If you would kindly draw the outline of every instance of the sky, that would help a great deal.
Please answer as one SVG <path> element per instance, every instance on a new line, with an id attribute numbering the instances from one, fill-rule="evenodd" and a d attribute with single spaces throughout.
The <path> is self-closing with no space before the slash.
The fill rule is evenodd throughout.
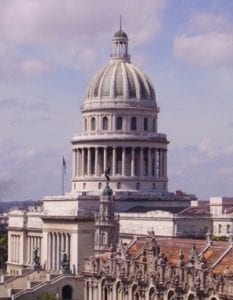
<path id="1" fill-rule="evenodd" d="M 40 199 L 45 195 L 57 195 L 61 193 L 62 155 L 66 158 L 67 168 L 65 191 L 71 191 L 71 136 L 82 132 L 80 107 L 85 98 L 88 84 L 95 73 L 110 60 L 112 35 L 119 29 L 119 16 L 122 15 L 122 25 L 129 37 L 129 50 L 132 62 L 142 69 L 151 79 L 154 85 L 160 110 L 159 119 L 159 132 L 166 133 L 169 141 L 168 162 L 169 191 L 181 190 L 198 195 L 199 199 L 207 200 L 211 196 L 233 196 L 233 4 L 231 0 L 118 0 L 0 0 L 0 201 Z"/>

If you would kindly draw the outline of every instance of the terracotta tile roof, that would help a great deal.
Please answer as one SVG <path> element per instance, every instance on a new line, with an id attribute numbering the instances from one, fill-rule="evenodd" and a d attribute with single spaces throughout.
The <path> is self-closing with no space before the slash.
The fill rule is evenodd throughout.
<path id="1" fill-rule="evenodd" d="M 215 267 L 213 270 L 214 273 L 217 274 L 222 274 L 226 275 L 233 274 L 233 249 L 231 249 L 223 258 Z"/>
<path id="2" fill-rule="evenodd" d="M 145 243 L 145 240 L 137 240 L 131 245 L 130 246 L 128 250 L 129 251 L 129 255 L 131 255 L 133 257 L 137 256 L 142 249 Z"/>
<path id="3" fill-rule="evenodd" d="M 208 267 L 210 267 L 217 261 L 227 248 L 228 247 L 228 243 L 224 242 L 213 242 L 213 244 L 204 252 L 204 256 L 206 260 Z"/>
<path id="4" fill-rule="evenodd" d="M 166 239 L 159 241 L 159 244 L 163 253 L 165 254 L 168 259 L 169 262 L 173 265 L 177 265 L 178 261 L 179 263 L 179 258 L 180 250 L 182 250 L 184 257 L 184 261 L 187 262 L 189 261 L 189 255 L 191 250 L 194 244 L 196 250 L 198 254 L 204 249 L 206 243 L 207 242 L 202 240 L 182 239 L 178 239 L 172 238 L 174 239 Z"/>

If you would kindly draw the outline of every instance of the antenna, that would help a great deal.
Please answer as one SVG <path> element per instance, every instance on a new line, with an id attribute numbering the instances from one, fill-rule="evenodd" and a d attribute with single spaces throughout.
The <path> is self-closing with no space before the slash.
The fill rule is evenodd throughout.
<path id="1" fill-rule="evenodd" d="M 120 14 L 120 30 L 122 30 L 122 16 Z"/>

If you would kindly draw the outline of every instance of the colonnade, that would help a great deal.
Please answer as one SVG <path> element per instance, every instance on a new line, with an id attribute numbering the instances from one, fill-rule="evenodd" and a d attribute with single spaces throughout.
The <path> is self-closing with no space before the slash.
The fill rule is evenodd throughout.
<path id="1" fill-rule="evenodd" d="M 73 149 L 73 177 L 95 176 L 99 176 L 103 174 L 105 169 L 109 166 L 111 166 L 111 176 L 121 175 L 123 176 L 157 177 L 167 177 L 167 149 L 162 148 L 148 147 L 100 147 L 97 146 L 93 147 L 81 147 Z"/>
<path id="2" fill-rule="evenodd" d="M 22 236 L 15 234 L 11 234 L 10 237 L 10 261 L 15 263 L 19 263 L 20 261 L 20 248 L 21 244 L 20 237 Z"/>
<path id="3" fill-rule="evenodd" d="M 28 262 L 26 262 L 30 265 L 32 265 L 34 263 L 33 260 L 33 252 L 37 247 L 38 251 L 38 255 L 41 260 L 41 253 L 42 237 L 34 235 L 28 235 L 27 240 L 27 249 L 28 257 L 27 255 Z"/>
<path id="4" fill-rule="evenodd" d="M 48 233 L 47 242 L 48 247 L 47 250 L 47 269 L 51 271 L 57 271 L 61 269 L 62 258 L 62 254 L 65 252 L 67 255 L 69 260 L 70 258 L 70 247 L 71 237 L 69 233 L 54 232 L 50 232 Z"/>

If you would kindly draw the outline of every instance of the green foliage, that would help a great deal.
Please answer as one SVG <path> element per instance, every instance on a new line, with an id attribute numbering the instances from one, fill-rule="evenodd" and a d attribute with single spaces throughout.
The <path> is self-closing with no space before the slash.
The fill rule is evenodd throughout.
<path id="1" fill-rule="evenodd" d="M 0 233 L 0 269 L 5 269 L 5 263 L 7 260 L 8 244 L 7 233 Z"/>
<path id="2" fill-rule="evenodd" d="M 57 299 L 55 294 L 54 293 L 50 294 L 48 293 L 44 293 L 44 294 L 38 297 L 37 296 L 37 300 L 56 300 Z"/>
<path id="3" fill-rule="evenodd" d="M 213 236 L 212 239 L 214 241 L 227 241 L 228 239 L 228 237 L 226 236 Z"/>

